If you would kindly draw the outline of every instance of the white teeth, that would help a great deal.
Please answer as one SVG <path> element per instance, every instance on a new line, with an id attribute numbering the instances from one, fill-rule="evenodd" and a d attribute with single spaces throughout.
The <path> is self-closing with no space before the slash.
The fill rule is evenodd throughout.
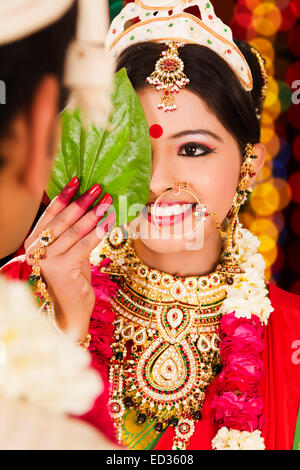
<path id="1" fill-rule="evenodd" d="M 152 216 L 161 217 L 169 217 L 182 214 L 188 210 L 192 207 L 192 204 L 185 204 L 183 205 L 177 204 L 169 206 L 157 206 L 155 210 L 154 209 L 154 205 L 148 206 L 148 212 L 152 214 Z"/>
<path id="2" fill-rule="evenodd" d="M 178 215 L 183 212 L 183 210 L 182 206 L 179 205 L 175 205 L 173 209 L 175 215 Z"/>

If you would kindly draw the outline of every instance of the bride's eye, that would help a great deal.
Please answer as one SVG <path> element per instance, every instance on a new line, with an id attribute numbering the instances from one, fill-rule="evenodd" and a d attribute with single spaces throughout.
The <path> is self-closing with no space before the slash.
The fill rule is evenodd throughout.
<path id="1" fill-rule="evenodd" d="M 214 151 L 206 146 L 198 143 L 189 143 L 180 147 L 178 154 L 179 156 L 190 157 L 199 157 L 204 156 L 210 153 L 213 153 Z"/>

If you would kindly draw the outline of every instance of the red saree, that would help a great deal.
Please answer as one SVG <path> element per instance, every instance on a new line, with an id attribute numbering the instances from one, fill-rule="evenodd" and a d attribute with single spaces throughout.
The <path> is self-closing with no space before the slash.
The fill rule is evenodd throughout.
<path id="1" fill-rule="evenodd" d="M 292 450 L 300 396 L 300 296 L 288 293 L 269 283 L 270 300 L 274 309 L 264 333 L 265 348 L 263 354 L 263 359 L 265 366 L 265 373 L 263 381 L 263 392 L 266 422 L 262 432 L 265 440 L 266 450 Z M 108 371 L 107 365 L 111 355 L 110 344 L 113 331 L 111 313 L 107 305 L 107 298 L 101 298 L 91 320 L 91 329 L 94 336 L 94 341 L 91 345 L 93 364 L 101 373 L 106 383 Z M 211 442 L 217 431 L 216 427 L 212 421 L 211 410 L 211 402 L 216 390 L 216 379 L 207 390 L 206 397 L 202 412 L 202 418 L 195 426 L 195 431 L 190 441 L 189 450 L 211 450 Z M 108 388 L 106 385 L 104 392 L 96 401 L 93 409 L 83 418 L 98 428 L 113 440 L 113 425 L 110 419 L 106 405 L 108 397 Z M 27 280 L 31 271 L 23 257 L 18 257 L 3 268 L 1 272 L 10 278 Z M 168 450 L 172 449 L 174 429 L 169 427 L 165 432 L 156 446 L 156 450 Z M 93 280 L 94 288 L 97 289 L 97 276 L 93 270 Z M 108 316 L 103 318 L 103 312 Z M 98 314 L 101 309 L 102 315 Z"/>

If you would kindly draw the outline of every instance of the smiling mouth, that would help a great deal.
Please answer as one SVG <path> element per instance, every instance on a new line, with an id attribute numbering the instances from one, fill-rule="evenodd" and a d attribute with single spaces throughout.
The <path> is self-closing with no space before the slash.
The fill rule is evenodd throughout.
<path id="1" fill-rule="evenodd" d="M 155 220 L 158 225 L 162 227 L 174 225 L 178 223 L 183 221 L 193 213 L 196 208 L 197 203 L 177 203 L 163 203 L 155 205 L 156 204 L 147 204 L 147 214 L 149 222 L 155 224 Z"/>

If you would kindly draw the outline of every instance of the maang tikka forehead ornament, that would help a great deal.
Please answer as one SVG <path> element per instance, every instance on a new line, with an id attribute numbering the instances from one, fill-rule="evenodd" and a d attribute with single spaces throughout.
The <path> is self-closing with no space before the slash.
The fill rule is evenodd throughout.
<path id="1" fill-rule="evenodd" d="M 178 49 L 182 44 L 171 42 L 168 45 L 168 50 L 162 52 L 162 57 L 157 61 L 154 72 L 146 80 L 149 84 L 155 86 L 157 91 L 162 91 L 163 93 L 161 101 L 158 105 L 158 109 L 163 109 L 165 112 L 177 110 L 174 97 L 174 93 L 178 93 L 180 89 L 184 88 L 190 81 L 184 73 L 184 62 L 179 58 Z"/>
<path id="2" fill-rule="evenodd" d="M 226 61 L 236 75 L 246 91 L 251 91 L 253 87 L 253 80 L 250 68 L 245 58 L 238 47 L 234 43 L 231 29 L 218 18 L 211 3 L 204 0 L 136 0 L 135 3 L 129 3 L 113 21 L 106 40 L 106 49 L 116 59 L 125 49 L 134 44 L 145 42 L 155 42 L 168 44 L 168 48 L 157 62 L 155 70 L 146 80 L 159 91 L 163 92 L 162 100 L 158 107 L 168 111 L 176 109 L 174 101 L 174 94 L 187 85 L 189 80 L 184 73 L 184 65 L 179 56 L 178 47 L 189 43 L 202 45 L 211 49 Z M 199 8 L 200 18 L 188 13 L 187 9 L 195 6 Z"/>

